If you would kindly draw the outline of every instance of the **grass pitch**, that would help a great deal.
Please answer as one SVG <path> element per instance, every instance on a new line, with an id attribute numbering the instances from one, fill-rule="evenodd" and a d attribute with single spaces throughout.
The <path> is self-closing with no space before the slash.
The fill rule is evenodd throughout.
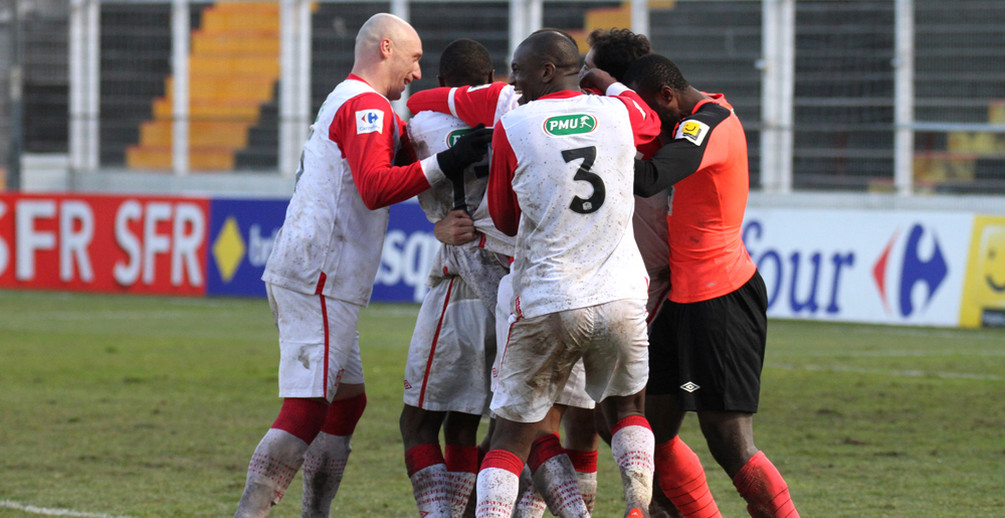
<path id="1" fill-rule="evenodd" d="M 105 517 L 219 517 L 232 515 L 243 486 L 246 467 L 253 449 L 278 412 L 276 334 L 265 300 L 164 298 L 0 291 L 0 518 L 49 515 Z M 760 412 L 754 421 L 757 442 L 787 478 L 795 504 L 804 517 L 1001 517 L 1005 497 L 1005 331 L 908 328 L 784 321 L 771 321 Z M 401 408 L 401 376 L 417 305 L 374 305 L 362 312 L 360 330 L 369 404 L 353 439 L 354 451 L 331 516 L 416 516 L 396 422 Z M 692 418 L 687 419 L 682 435 L 704 461 L 710 486 L 725 517 L 746 516 L 745 506 L 708 452 Z M 602 445 L 597 517 L 621 517 L 620 483 L 608 449 Z M 299 517 L 300 476 L 272 517 Z"/>

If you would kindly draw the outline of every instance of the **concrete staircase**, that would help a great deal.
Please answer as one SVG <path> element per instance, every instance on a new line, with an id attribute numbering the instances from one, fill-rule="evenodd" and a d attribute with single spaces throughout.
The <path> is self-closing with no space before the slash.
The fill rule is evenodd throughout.
<path id="1" fill-rule="evenodd" d="M 247 146 L 249 129 L 258 122 L 262 106 L 273 98 L 279 71 L 279 2 L 219 2 L 203 10 L 201 27 L 192 32 L 190 64 L 190 94 L 189 164 L 194 171 L 234 170 L 236 153 Z M 172 99 L 173 78 L 169 77 L 165 83 L 166 95 L 153 100 L 153 119 L 142 123 L 138 143 L 126 150 L 126 163 L 129 168 L 163 170 L 170 169 L 172 162 Z"/>

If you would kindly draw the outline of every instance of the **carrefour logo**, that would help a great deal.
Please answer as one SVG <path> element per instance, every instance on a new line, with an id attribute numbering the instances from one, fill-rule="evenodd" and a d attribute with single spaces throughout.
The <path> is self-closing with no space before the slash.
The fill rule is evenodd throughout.
<path id="1" fill-rule="evenodd" d="M 544 125 L 544 131 L 548 134 L 554 136 L 565 136 L 577 134 L 582 134 L 591 132 L 596 128 L 597 120 L 593 115 L 587 114 L 571 114 L 569 115 L 554 116 L 545 120 Z"/>
<path id="2" fill-rule="evenodd" d="M 894 233 L 873 265 L 872 274 L 885 310 L 888 314 L 896 312 L 903 317 L 907 317 L 928 307 L 939 288 L 948 275 L 949 269 L 937 236 L 916 222 L 907 233 L 906 238 L 902 239 L 899 230 Z"/>

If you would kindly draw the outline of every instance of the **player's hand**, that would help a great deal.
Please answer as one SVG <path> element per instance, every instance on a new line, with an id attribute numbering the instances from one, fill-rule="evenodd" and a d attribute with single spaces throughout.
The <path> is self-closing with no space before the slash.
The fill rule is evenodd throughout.
<path id="1" fill-rule="evenodd" d="M 460 177 L 467 166 L 482 159 L 485 155 L 492 138 L 493 130 L 480 124 L 461 137 L 448 149 L 437 154 L 437 158 L 440 168 L 448 178 Z"/>
<path id="2" fill-rule="evenodd" d="M 453 209 L 445 217 L 434 224 L 434 236 L 440 241 L 446 244 L 458 246 L 468 243 L 477 239 L 479 233 L 475 228 L 472 218 L 462 209 Z"/>
<path id="3" fill-rule="evenodd" d="M 601 94 L 606 93 L 608 87 L 617 81 L 607 72 L 598 68 L 594 68 L 583 72 L 580 77 L 580 87 L 587 90 L 591 89 L 601 92 Z"/>

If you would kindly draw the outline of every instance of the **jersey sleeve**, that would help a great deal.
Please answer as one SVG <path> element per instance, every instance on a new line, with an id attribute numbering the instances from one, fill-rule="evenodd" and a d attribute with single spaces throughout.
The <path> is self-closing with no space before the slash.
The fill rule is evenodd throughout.
<path id="1" fill-rule="evenodd" d="M 717 106 L 713 106 L 708 109 L 701 110 L 684 119 L 676 126 L 673 139 L 656 152 L 649 160 L 635 160 L 634 191 L 636 195 L 647 197 L 663 191 L 704 167 L 709 167 L 726 160 L 724 146 L 710 146 L 716 126 L 730 115 L 728 110 Z"/>
<path id="2" fill-rule="evenodd" d="M 634 134 L 634 143 L 637 148 L 645 146 L 657 138 L 661 130 L 661 123 L 658 116 L 638 94 L 621 83 L 616 82 L 607 88 L 607 95 L 621 100 L 627 107 Z"/>
<path id="3" fill-rule="evenodd" d="M 487 195 L 489 213 L 496 227 L 506 235 L 513 236 L 517 234 L 521 212 L 516 195 L 512 187 L 512 182 L 517 164 L 516 156 L 509 142 L 504 128 L 501 122 L 494 128 L 492 144 L 492 158 Z"/>
<path id="4" fill-rule="evenodd" d="M 489 126 L 493 125 L 501 93 L 506 86 L 502 81 L 488 84 L 475 86 L 452 87 L 442 87 L 421 91 L 410 95 L 407 105 L 410 112 L 417 113 L 421 111 L 430 110 L 455 116 L 471 126 L 482 124 Z"/>
<path id="5" fill-rule="evenodd" d="M 360 95 L 351 99 L 339 108 L 329 127 L 328 137 L 338 145 L 347 161 L 355 184 L 365 205 L 372 210 L 403 201 L 423 191 L 444 176 L 438 165 L 435 155 L 422 161 L 399 166 L 394 165 L 396 144 L 394 135 L 403 133 L 403 128 L 397 127 L 399 121 L 387 100 L 375 93 Z"/>

